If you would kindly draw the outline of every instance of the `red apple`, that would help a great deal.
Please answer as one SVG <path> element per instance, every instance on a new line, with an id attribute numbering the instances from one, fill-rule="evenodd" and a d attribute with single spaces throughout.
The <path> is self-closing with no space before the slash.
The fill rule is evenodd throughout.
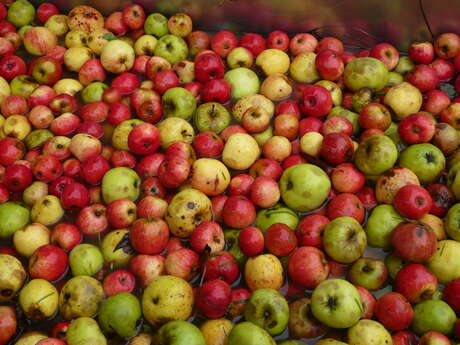
<path id="1" fill-rule="evenodd" d="M 4 78 L 8 81 L 10 81 L 14 78 L 18 76 L 26 74 L 27 69 L 26 64 L 23 59 L 15 55 L 7 55 L 0 58 L 0 76 Z"/>
<path id="2" fill-rule="evenodd" d="M 265 176 L 260 176 L 255 179 L 250 188 L 250 198 L 254 205 L 258 207 L 267 208 L 274 206 L 278 202 L 280 198 L 280 190 L 278 185 L 276 181 L 269 177 Z"/>
<path id="3" fill-rule="evenodd" d="M 262 253 L 264 248 L 264 237 L 262 232 L 256 227 L 251 226 L 245 228 L 241 230 L 238 236 L 238 241 L 239 247 L 243 254 L 247 256 L 254 256 L 258 255 Z"/>
<path id="4" fill-rule="evenodd" d="M 167 274 L 176 276 L 188 281 L 192 280 L 197 274 L 199 270 L 200 259 L 199 255 L 192 250 L 187 248 L 182 248 L 170 253 L 166 256 L 165 265 L 166 272 Z"/>
<path id="5" fill-rule="evenodd" d="M 321 157 L 331 164 L 336 165 L 350 161 L 354 153 L 354 148 L 353 143 L 350 137 L 342 133 L 333 133 L 325 136 L 322 143 L 320 151 Z"/>
<path id="6" fill-rule="evenodd" d="M 460 38 L 457 34 L 453 33 L 443 33 L 436 38 L 434 42 L 434 48 L 437 56 L 444 59 L 453 58 L 459 54 L 460 50 Z"/>
<path id="7" fill-rule="evenodd" d="M 455 72 L 455 67 L 453 63 L 447 60 L 443 59 L 435 59 L 430 65 L 434 70 L 440 81 L 447 81 L 451 79 L 454 76 Z"/>
<path id="8" fill-rule="evenodd" d="M 381 60 L 386 66 L 389 71 L 394 69 L 398 63 L 399 59 L 399 53 L 396 48 L 392 45 L 388 43 L 379 43 L 374 46 L 370 51 L 369 56 Z"/>
<path id="9" fill-rule="evenodd" d="M 226 225 L 232 228 L 241 229 L 247 227 L 252 224 L 255 220 L 256 216 L 256 211 L 254 206 L 252 202 L 245 197 L 240 195 L 230 196 L 225 203 L 224 208 L 222 214 L 223 220 Z"/>
<path id="10" fill-rule="evenodd" d="M 323 79 L 332 81 L 336 81 L 342 76 L 344 69 L 344 64 L 340 55 L 334 51 L 326 49 L 327 50 L 321 50 L 316 57 L 315 62 L 316 67 L 319 73 Z"/>
<path id="11" fill-rule="evenodd" d="M 324 50 L 331 50 L 335 52 L 337 54 L 342 55 L 344 52 L 344 47 L 342 41 L 334 37 L 323 37 L 318 43 L 316 50 L 318 53 Z"/>
<path id="12" fill-rule="evenodd" d="M 224 234 L 222 229 L 218 223 L 211 221 L 207 221 L 199 224 L 193 232 L 190 239 L 190 245 L 193 250 L 199 253 L 213 253 L 224 250 L 225 243 Z"/>
<path id="13" fill-rule="evenodd" d="M 329 273 L 329 266 L 327 261 L 323 252 L 317 248 L 313 247 L 302 247 L 297 249 L 296 249 L 289 259 L 288 266 L 289 277 L 297 284 L 305 288 L 313 289 L 321 282 L 327 278 Z"/>
<path id="14" fill-rule="evenodd" d="M 137 218 L 137 209 L 136 204 L 132 201 L 128 199 L 121 199 L 110 202 L 107 206 L 107 217 L 109 222 L 112 227 L 117 229 L 129 227 Z"/>
<path id="15" fill-rule="evenodd" d="M 202 83 L 208 82 L 213 79 L 222 79 L 225 71 L 225 67 L 223 63 L 221 58 L 216 54 L 211 52 L 201 54 L 195 58 L 195 76 L 196 80 Z"/>
<path id="16" fill-rule="evenodd" d="M 436 89 L 439 83 L 439 78 L 434 68 L 430 66 L 421 64 L 420 65 L 416 65 L 413 69 L 406 74 L 405 80 L 410 83 L 416 87 L 422 92 L 430 91 L 431 90 Z"/>
<path id="17" fill-rule="evenodd" d="M 270 253 L 274 255 L 279 257 L 284 256 L 288 256 L 297 246 L 297 239 L 294 232 L 285 224 L 281 223 L 275 223 L 269 227 L 266 231 L 264 236 L 264 240 L 265 246 Z"/>
<path id="18" fill-rule="evenodd" d="M 286 32 L 279 30 L 275 30 L 270 33 L 267 38 L 267 48 L 270 49 L 278 49 L 286 51 L 289 47 L 289 43 L 290 43 L 289 37 Z"/>
<path id="19" fill-rule="evenodd" d="M 434 274 L 431 272 L 424 266 L 420 264 L 410 264 L 403 267 L 397 274 L 394 281 L 394 290 L 400 293 L 411 303 L 417 303 L 425 299 L 430 299 L 432 295 L 436 292 L 438 281 Z"/>
<path id="20" fill-rule="evenodd" d="M 77 245 L 81 243 L 83 238 L 82 234 L 75 225 L 68 223 L 60 223 L 55 226 L 51 232 L 51 236 L 50 238 L 51 244 L 57 245 L 65 251 L 69 252 Z"/>
<path id="21" fill-rule="evenodd" d="M 360 318 L 365 319 L 372 319 L 374 315 L 375 306 L 377 301 L 376 300 L 372 293 L 370 292 L 366 289 L 360 286 L 357 285 L 355 286 L 358 291 L 360 295 L 364 311 L 362 317 Z"/>
<path id="22" fill-rule="evenodd" d="M 419 219 L 424 215 L 429 212 L 432 206 L 432 200 L 430 195 L 427 190 L 420 186 L 412 185 L 406 185 L 399 189 L 395 196 L 394 201 L 394 205 L 397 211 L 403 216 L 412 219 Z"/>
<path id="23" fill-rule="evenodd" d="M 244 33 L 240 38 L 238 42 L 238 46 L 243 47 L 247 49 L 256 57 L 263 51 L 266 49 L 266 43 L 264 38 L 262 35 L 254 33 Z"/>
<path id="24" fill-rule="evenodd" d="M 213 319 L 223 317 L 226 312 L 228 307 L 232 301 L 232 291 L 229 285 L 225 281 L 217 279 L 206 281 L 198 290 L 196 297 L 195 304 L 200 313 L 207 318 Z"/>
<path id="25" fill-rule="evenodd" d="M 378 299 L 375 308 L 375 314 L 379 322 L 387 329 L 391 331 L 400 331 L 406 329 L 411 324 L 413 317 L 413 310 L 410 304 L 402 294 L 394 292 L 389 292 L 382 296 Z"/>
<path id="26" fill-rule="evenodd" d="M 155 279 L 164 273 L 165 266 L 164 268 L 165 257 L 158 255 L 135 255 L 130 261 L 129 267 L 129 271 L 135 275 L 139 282 L 142 287 L 146 287 Z"/>
<path id="27" fill-rule="evenodd" d="M 359 199 L 355 194 L 347 193 L 343 193 L 337 195 L 334 199 L 330 200 L 329 204 L 327 205 L 326 214 L 329 219 L 332 220 L 339 217 L 350 217 L 355 218 L 358 222 L 363 223 L 365 214 L 364 207 Z"/>
<path id="28" fill-rule="evenodd" d="M 160 254 L 165 248 L 169 239 L 169 229 L 167 224 L 163 219 L 142 218 L 135 221 L 131 226 L 130 237 L 131 243 L 134 249 L 141 254 L 146 254 L 153 255 Z"/>
<path id="29" fill-rule="evenodd" d="M 226 57 L 232 49 L 233 50 L 238 44 L 238 40 L 236 36 L 231 32 L 226 30 L 223 30 L 216 33 L 212 38 L 210 42 L 211 48 L 217 54 L 222 57 Z"/>
<path id="30" fill-rule="evenodd" d="M 442 111 L 448 107 L 451 102 L 448 95 L 444 91 L 438 90 L 430 90 L 424 94 L 424 101 L 422 107 L 422 109 L 434 115 L 439 115 Z"/>
<path id="31" fill-rule="evenodd" d="M 134 289 L 136 284 L 134 275 L 130 272 L 126 270 L 117 270 L 112 272 L 104 278 L 103 282 L 103 286 L 104 292 L 107 297 L 123 292 L 132 292 Z"/>
<path id="32" fill-rule="evenodd" d="M 312 35 L 308 33 L 300 33 L 291 38 L 289 47 L 290 51 L 293 56 L 314 52 L 317 47 L 318 43 L 317 39 Z"/>
<path id="33" fill-rule="evenodd" d="M 410 59 L 419 64 L 428 64 L 433 61 L 434 57 L 434 48 L 432 43 L 430 42 L 421 42 L 417 43 L 412 43 L 409 48 L 408 52 Z"/>
<path id="34" fill-rule="evenodd" d="M 141 5 L 137 4 L 133 4 L 128 6 L 123 10 L 122 15 L 122 20 L 125 25 L 131 30 L 137 30 L 143 27 L 145 20 L 146 15 L 145 14 L 144 10 Z"/>
<path id="35" fill-rule="evenodd" d="M 222 279 L 229 284 L 231 284 L 236 281 L 239 276 L 240 272 L 238 264 L 235 258 L 231 253 L 225 251 L 222 251 L 211 254 L 204 263 L 202 270 L 204 275 L 204 280 Z"/>
<path id="36" fill-rule="evenodd" d="M 402 331 L 395 333 L 392 335 L 393 345 L 418 345 L 418 340 L 415 334 L 411 332 L 407 331 Z"/>
<path id="37" fill-rule="evenodd" d="M 12 306 L 4 306 L 0 306 L 0 328 L 3 332 L 0 332 L 0 345 L 4 345 L 8 344 L 15 334 L 17 329 L 17 322 L 16 311 Z"/>
<path id="38" fill-rule="evenodd" d="M 103 82 L 106 78 L 106 72 L 99 59 L 93 58 L 86 61 L 82 66 L 79 71 L 78 78 L 81 83 L 86 86 L 95 81 L 99 81 Z"/>
<path id="39" fill-rule="evenodd" d="M 101 204 L 96 203 L 82 209 L 77 215 L 75 220 L 75 224 L 82 233 L 89 236 L 96 236 L 100 234 L 106 230 L 108 226 L 108 221 L 106 215 L 106 210 L 105 206 Z"/>
<path id="40" fill-rule="evenodd" d="M 68 256 L 63 249 L 51 244 L 40 246 L 29 259 L 29 273 L 32 279 L 44 279 L 49 281 L 53 281 L 57 280 L 64 275 L 68 268 Z"/>

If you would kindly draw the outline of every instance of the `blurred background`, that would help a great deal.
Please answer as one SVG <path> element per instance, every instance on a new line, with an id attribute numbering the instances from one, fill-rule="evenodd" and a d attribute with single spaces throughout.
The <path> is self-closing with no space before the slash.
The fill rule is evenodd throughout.
<path id="1" fill-rule="evenodd" d="M 428 39 L 432 36 L 425 22 L 423 11 L 434 35 L 441 32 L 452 31 L 460 33 L 460 0 L 291 0 L 129 0 L 51 0 L 63 10 L 67 10 L 81 4 L 94 6 L 106 15 L 133 2 L 140 3 L 149 12 L 161 12 L 167 15 L 184 12 L 193 17 L 196 28 L 213 32 L 224 28 L 239 32 L 250 32 L 267 33 L 275 29 L 281 29 L 292 33 L 312 31 L 319 36 L 332 35 L 342 39 L 351 47 L 367 47 L 378 41 L 385 41 L 395 44 L 403 51 L 411 41 Z"/>

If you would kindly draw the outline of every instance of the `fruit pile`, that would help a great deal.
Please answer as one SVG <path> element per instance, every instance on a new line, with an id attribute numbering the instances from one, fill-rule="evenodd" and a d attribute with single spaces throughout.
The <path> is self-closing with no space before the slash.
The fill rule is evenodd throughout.
<path id="1" fill-rule="evenodd" d="M 460 152 L 459 148 L 460 108 L 460 37 L 453 33 L 440 34 L 433 42 L 413 43 L 404 57 L 390 43 L 379 43 L 367 50 L 347 52 L 339 39 L 302 33 L 291 36 L 275 30 L 266 37 L 250 32 L 239 37 L 225 30 L 212 34 L 192 30 L 192 19 L 185 13 L 168 18 L 159 13 L 148 14 L 136 3 L 104 18 L 95 8 L 80 5 L 64 15 L 53 4 L 44 3 L 36 8 L 26 0 L 0 4 L 0 345 L 95 345 L 118 344 L 145 345 L 346 345 L 446 345 L 460 342 L 460 202 Z"/>

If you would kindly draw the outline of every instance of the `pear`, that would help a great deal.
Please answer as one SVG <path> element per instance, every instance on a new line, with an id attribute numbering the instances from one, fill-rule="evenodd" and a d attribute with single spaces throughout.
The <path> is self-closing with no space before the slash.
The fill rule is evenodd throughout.
<path id="1" fill-rule="evenodd" d="M 29 222 L 30 218 L 29 209 L 24 205 L 20 203 L 16 202 L 9 201 L 0 205 L 0 238 L 8 238 L 12 236 L 16 231 L 24 227 Z"/>
<path id="2" fill-rule="evenodd" d="M 407 82 L 403 82 L 389 89 L 384 98 L 384 104 L 392 109 L 398 120 L 401 120 L 407 116 L 411 114 L 416 113 L 420 110 L 423 100 L 422 94 L 416 87 L 411 84 Z"/>
<path id="3" fill-rule="evenodd" d="M 142 315 L 140 303 L 137 297 L 127 292 L 122 292 L 109 297 L 109 298 L 103 302 L 98 317 L 99 323 L 104 331 L 108 333 L 115 332 L 121 337 L 125 338 L 133 336 L 136 332 L 137 328 L 137 323 L 139 322 Z"/>
<path id="4" fill-rule="evenodd" d="M 19 303 L 27 318 L 33 320 L 44 320 L 49 318 L 54 315 L 58 308 L 58 292 L 54 286 L 46 280 L 42 279 L 33 279 L 24 286 L 19 295 Z"/>
<path id="5" fill-rule="evenodd" d="M 349 89 L 353 91 L 357 91 L 363 88 L 369 88 L 379 90 L 385 87 L 388 79 L 388 71 L 384 63 L 375 58 L 369 57 L 363 57 L 359 58 L 356 58 L 346 65 L 343 76 L 344 76 L 344 82 Z"/>
<path id="6" fill-rule="evenodd" d="M 200 327 L 200 329 L 205 339 L 207 345 L 227 345 L 228 337 L 233 326 L 232 322 L 227 319 L 216 319 L 212 320 L 208 320 L 203 323 Z"/>
<path id="7" fill-rule="evenodd" d="M 78 245 L 74 247 L 70 253 L 69 258 L 69 263 L 73 276 L 79 276 L 83 275 L 92 276 L 98 272 L 102 268 L 104 261 L 103 256 L 99 248 L 91 244 L 84 243 Z"/>
<path id="8" fill-rule="evenodd" d="M 185 321 L 178 320 L 174 321 L 171 321 L 162 326 L 154 337 L 153 344 L 160 345 L 207 345 L 203 335 L 200 330 L 196 326 L 191 323 Z"/>
<path id="9" fill-rule="evenodd" d="M 133 255 L 133 251 L 129 244 L 129 231 L 125 229 L 120 229 L 108 233 L 103 239 L 101 245 L 101 249 L 105 263 L 107 263 L 116 268 L 126 266 L 129 262 Z"/>
<path id="10" fill-rule="evenodd" d="M 228 345 L 276 345 L 276 343 L 272 337 L 265 330 L 250 322 L 243 322 L 234 326 L 229 336 Z"/>
<path id="11" fill-rule="evenodd" d="M 100 329 L 97 322 L 93 319 L 88 317 L 79 317 L 70 324 L 67 331 L 66 336 L 66 340 L 68 345 L 107 345 L 107 341 Z"/>
<path id="12" fill-rule="evenodd" d="M 27 275 L 25 270 L 23 266 L 19 260 L 15 257 L 7 254 L 0 254 L 0 303 L 5 302 L 10 300 L 14 297 L 16 293 L 22 286 L 24 282 Z"/>
<path id="13" fill-rule="evenodd" d="M 104 297 L 104 292 L 101 283 L 97 280 L 88 276 L 77 276 L 67 281 L 60 292 L 59 301 L 60 312 L 62 317 L 67 320 L 69 320 L 80 317 L 90 317 L 94 315 L 98 312 L 99 306 Z"/>
<path id="14" fill-rule="evenodd" d="M 279 290 L 283 284 L 284 279 L 283 276 L 283 268 L 279 259 L 275 256 L 271 254 L 263 254 L 248 259 L 245 265 L 245 278 L 247 286 L 253 291 L 263 288 L 270 288 L 275 290 Z"/>
<path id="15" fill-rule="evenodd" d="M 48 338 L 44 333 L 36 331 L 31 331 L 23 334 L 21 336 L 14 344 L 15 345 L 35 345 L 41 340 Z"/>
<path id="16" fill-rule="evenodd" d="M 377 345 L 392 345 L 392 338 L 389 332 L 378 322 L 371 320 L 366 320 L 364 319 L 359 321 L 359 322 L 348 330 L 348 345 L 366 345 L 370 344 Z"/>
<path id="17" fill-rule="evenodd" d="M 158 278 L 150 283 L 144 291 L 142 298 L 142 311 L 147 321 L 154 325 L 158 326 L 172 320 L 185 320 L 189 318 L 192 312 L 194 301 L 192 289 L 188 282 L 178 277 L 166 275 Z"/>
<path id="18" fill-rule="evenodd" d="M 141 180 L 135 171 L 126 167 L 118 167 L 110 170 L 104 175 L 102 182 L 102 195 L 104 200 L 107 204 L 113 201 L 121 199 L 128 199 L 134 201 L 138 198 L 140 191 Z"/>

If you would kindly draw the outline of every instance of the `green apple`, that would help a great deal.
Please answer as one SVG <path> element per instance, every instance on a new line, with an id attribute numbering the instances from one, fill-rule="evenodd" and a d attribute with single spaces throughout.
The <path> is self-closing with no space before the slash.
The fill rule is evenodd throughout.
<path id="1" fill-rule="evenodd" d="M 385 132 L 386 135 L 391 138 L 396 145 L 401 142 L 401 140 L 398 131 L 398 125 L 394 122 L 392 122 Z"/>
<path id="2" fill-rule="evenodd" d="M 400 165 L 413 171 L 417 176 L 422 184 L 427 184 L 435 181 L 444 169 L 446 164 L 444 155 L 437 147 L 429 143 L 425 143 L 421 144 L 415 144 L 408 147 L 402 152 L 399 161 Z"/>
<path id="3" fill-rule="evenodd" d="M 8 22 L 12 23 L 17 27 L 22 27 L 29 24 L 34 20 L 35 16 L 35 9 L 33 5 L 29 1 L 25 0 L 15 0 L 11 5 L 8 10 L 7 18 Z"/>
<path id="4" fill-rule="evenodd" d="M 99 323 L 105 333 L 112 333 L 114 332 L 123 338 L 127 338 L 136 334 L 137 329 L 137 325 L 142 315 L 140 302 L 137 297 L 130 293 L 126 292 L 122 292 L 111 296 L 102 303 L 99 313 L 98 318 Z"/>
<path id="5" fill-rule="evenodd" d="M 446 284 L 460 277 L 460 242 L 452 240 L 443 240 L 438 242 L 437 246 L 437 250 L 435 254 L 431 257 L 427 263 L 427 267 L 433 272 L 441 284 Z"/>
<path id="6" fill-rule="evenodd" d="M 137 119 L 129 119 L 131 120 L 126 120 L 117 125 L 113 131 L 112 136 L 112 144 L 115 149 L 120 150 L 124 150 L 129 151 L 128 141 L 128 137 L 133 128 L 138 125 L 144 123 L 144 121 Z"/>
<path id="7" fill-rule="evenodd" d="M 388 254 L 385 258 L 384 262 L 387 268 L 390 277 L 393 279 L 395 278 L 400 269 L 402 269 L 407 263 L 401 259 L 391 254 Z"/>
<path id="8" fill-rule="evenodd" d="M 153 339 L 153 344 L 164 345 L 207 345 L 203 335 L 198 327 L 193 324 L 192 323 L 180 320 L 176 320 L 174 321 L 170 321 L 161 327 L 155 335 Z"/>
<path id="9" fill-rule="evenodd" d="M 362 316 L 364 310 L 359 292 L 352 284 L 345 280 L 341 279 L 329 279 L 320 283 L 314 290 L 312 296 L 311 308 L 314 316 L 320 321 L 326 325 L 335 328 L 348 328 L 356 324 Z"/>
<path id="10" fill-rule="evenodd" d="M 195 111 L 197 106 L 195 97 L 186 89 L 181 87 L 169 88 L 163 95 L 162 98 L 162 102 L 163 110 L 165 117 L 178 117 L 187 120 L 191 119 Z"/>
<path id="11" fill-rule="evenodd" d="M 353 134 L 358 134 L 360 130 L 359 119 L 359 115 L 356 113 L 343 107 L 339 106 L 336 106 L 332 108 L 327 117 L 329 118 L 333 116 L 340 116 L 345 118 L 350 121 L 353 127 Z"/>
<path id="12" fill-rule="evenodd" d="M 174 196 L 168 206 L 166 217 L 166 222 L 168 223 L 169 229 L 173 235 L 182 238 L 189 238 L 196 227 L 196 226 L 202 222 L 209 221 L 212 219 L 212 205 L 210 199 L 205 194 L 198 190 L 191 188 L 180 191 Z"/>
<path id="13" fill-rule="evenodd" d="M 106 345 L 107 341 L 100 329 L 98 323 L 94 319 L 87 317 L 79 317 L 70 324 L 66 333 L 66 342 L 70 345 Z"/>
<path id="14" fill-rule="evenodd" d="M 411 114 L 416 113 L 420 110 L 423 100 L 422 93 L 416 87 L 411 84 L 407 82 L 403 82 L 389 89 L 384 98 L 384 104 L 390 108 L 396 116 L 396 119 L 401 120 Z"/>
<path id="15" fill-rule="evenodd" d="M 316 54 L 312 52 L 304 54 L 301 54 L 295 57 L 290 66 L 290 76 L 296 81 L 300 83 L 307 83 L 311 84 L 321 79 L 321 77 L 316 68 L 316 63 L 315 65 L 316 58 Z"/>
<path id="16" fill-rule="evenodd" d="M 141 179 L 134 170 L 126 167 L 118 167 L 109 170 L 104 176 L 102 182 L 102 195 L 104 200 L 107 204 L 113 201 L 121 199 L 128 199 L 134 201 L 138 198 L 140 191 Z"/>
<path id="17" fill-rule="evenodd" d="M 130 243 L 129 236 L 129 230 L 123 229 L 119 229 L 108 233 L 105 235 L 102 241 L 100 246 L 105 263 L 115 268 L 119 268 L 128 264 L 133 255 L 133 251 L 129 244 Z"/>
<path id="18" fill-rule="evenodd" d="M 387 331 L 383 325 L 376 321 L 364 319 L 361 320 L 355 325 L 348 330 L 348 344 L 351 345 L 389 345 L 393 344 L 392 338 L 391 334 Z"/>
<path id="19" fill-rule="evenodd" d="M 185 120 L 181 118 L 174 117 L 170 117 L 163 120 L 158 124 L 158 128 L 160 135 L 160 140 L 162 148 L 165 149 L 174 142 L 179 141 L 183 141 L 190 144 L 193 142 L 194 136 L 195 134 L 193 126 Z"/>
<path id="20" fill-rule="evenodd" d="M 2 268 L 0 271 L 0 303 L 6 302 L 14 298 L 17 292 L 22 286 L 27 276 L 27 274 L 21 262 L 15 257 L 11 255 L 5 254 L 0 254 L 0 267 Z"/>
<path id="21" fill-rule="evenodd" d="M 82 91 L 81 94 L 82 101 L 85 103 L 90 103 L 98 101 L 100 101 L 102 98 L 103 91 L 110 87 L 109 86 L 103 82 L 95 81 L 86 86 Z"/>
<path id="22" fill-rule="evenodd" d="M 290 336 L 296 339 L 306 338 L 308 339 L 312 338 L 316 338 L 325 334 L 328 328 L 314 318 L 311 311 L 311 299 L 305 297 L 297 299 L 289 304 L 289 324 L 288 322 L 289 332 Z"/>
<path id="23" fill-rule="evenodd" d="M 425 300 L 415 305 L 413 319 L 411 327 L 419 336 L 429 331 L 434 331 L 439 332 L 445 335 L 450 335 L 452 332 L 457 318 L 455 313 L 447 303 L 441 300 Z"/>
<path id="24" fill-rule="evenodd" d="M 54 135 L 50 130 L 46 129 L 35 129 L 28 134 L 24 140 L 24 142 L 29 150 L 35 149 L 40 147 L 47 141 L 51 138 L 55 136 Z"/>
<path id="25" fill-rule="evenodd" d="M 331 183 L 326 173 L 320 167 L 310 164 L 298 164 L 288 168 L 284 171 L 279 183 L 280 186 L 281 196 L 287 206 L 296 211 L 307 212 L 315 209 L 322 205 L 327 198 L 331 188 Z"/>
<path id="26" fill-rule="evenodd" d="M 102 254 L 98 247 L 94 245 L 86 243 L 82 243 L 74 247 L 70 253 L 69 258 L 69 265 L 73 276 L 78 276 L 82 275 L 91 276 L 95 275 L 103 267 L 104 259 Z"/>
<path id="27" fill-rule="evenodd" d="M 281 223 L 285 224 L 290 227 L 293 231 L 296 229 L 299 222 L 299 218 L 297 214 L 291 209 L 281 204 L 278 204 L 273 207 L 259 210 L 257 214 L 256 221 L 256 226 L 264 233 L 272 225 L 276 223 Z"/>
<path id="28" fill-rule="evenodd" d="M 8 238 L 12 236 L 16 231 L 22 228 L 28 224 L 30 220 L 30 213 L 28 208 L 23 204 L 18 202 L 8 201 L 0 205 L 0 238 Z"/>
<path id="29" fill-rule="evenodd" d="M 11 93 L 14 94 L 21 96 L 25 98 L 28 98 L 33 91 L 40 86 L 31 76 L 25 75 L 19 75 L 21 76 L 16 76 L 10 83 Z"/>
<path id="30" fill-rule="evenodd" d="M 338 217 L 327 224 L 323 234 L 323 245 L 326 252 L 332 259 L 341 263 L 350 263 L 355 261 L 363 255 L 367 243 L 366 234 L 358 221 L 351 217 Z"/>
<path id="31" fill-rule="evenodd" d="M 234 326 L 229 336 L 228 341 L 228 345 L 276 345 L 276 343 L 272 337 L 262 328 L 250 322 L 241 322 Z"/>
<path id="32" fill-rule="evenodd" d="M 230 125 L 232 119 L 229 112 L 222 104 L 214 102 L 208 102 L 200 105 L 197 109 L 194 116 L 194 121 L 195 126 L 200 132 L 207 131 L 212 131 L 216 133 L 220 133 L 224 129 Z"/>
<path id="33" fill-rule="evenodd" d="M 390 235 L 393 229 L 400 223 L 404 221 L 404 220 L 392 205 L 379 205 L 372 210 L 365 226 L 368 244 L 373 247 L 381 248 L 385 250 L 390 250 Z"/>
<path id="34" fill-rule="evenodd" d="M 240 67 L 227 71 L 224 76 L 224 79 L 230 84 L 232 92 L 232 99 L 239 99 L 249 95 L 257 94 L 259 90 L 260 86 L 260 82 L 258 77 L 256 73 L 249 69 L 244 67 Z"/>
<path id="35" fill-rule="evenodd" d="M 403 82 L 404 82 L 404 78 L 402 74 L 395 72 L 389 72 L 388 76 L 387 85 L 389 87 L 393 87 Z"/>
<path id="36" fill-rule="evenodd" d="M 344 81 L 346 86 L 353 91 L 358 91 L 359 89 L 367 87 L 376 90 L 382 90 L 386 85 L 388 77 L 388 71 L 384 63 L 377 59 L 370 57 L 361 57 L 353 60 L 347 64 L 344 70 Z"/>
<path id="37" fill-rule="evenodd" d="M 42 279 L 31 279 L 22 289 L 19 294 L 19 304 L 29 320 L 45 320 L 53 316 L 56 312 L 58 308 L 58 292 L 54 286 L 46 280 Z"/>
<path id="38" fill-rule="evenodd" d="M 404 74 L 410 71 L 414 68 L 415 65 L 413 61 L 411 60 L 409 56 L 400 56 L 398 63 L 394 70 L 394 72 L 402 74 Z"/>
<path id="39" fill-rule="evenodd" d="M 241 230 L 239 229 L 228 229 L 224 231 L 224 235 L 225 243 L 228 249 L 226 250 L 230 253 L 235 257 L 236 261 L 240 264 L 244 264 L 246 257 L 242 252 L 239 246 L 238 238 Z"/>
<path id="40" fill-rule="evenodd" d="M 60 292 L 59 299 L 60 315 L 67 320 L 71 320 L 80 317 L 92 317 L 98 312 L 99 306 L 104 297 L 104 292 L 101 283 L 94 278 L 87 276 L 78 276 L 72 278 L 65 283 Z"/>
<path id="41" fill-rule="evenodd" d="M 460 229 L 458 225 L 460 224 L 460 203 L 457 203 L 450 208 L 448 212 L 444 223 L 444 227 L 446 231 L 450 238 L 454 239 L 452 240 L 460 241 Z"/>
<path id="42" fill-rule="evenodd" d="M 168 24 L 168 20 L 163 14 L 157 13 L 151 13 L 146 19 L 144 24 L 144 28 L 145 34 L 152 35 L 153 35 L 159 38 L 169 33 Z"/>
<path id="43" fill-rule="evenodd" d="M 143 292 L 142 301 L 142 308 L 143 314 L 146 320 L 153 325 L 159 326 L 169 321 L 178 320 L 187 320 L 191 315 L 193 308 L 194 300 L 192 288 L 188 282 L 178 277 L 167 275 L 159 277 L 151 282 Z"/>
<path id="44" fill-rule="evenodd" d="M 368 290 L 373 291 L 378 290 L 382 288 L 386 285 L 388 276 L 388 270 L 384 262 L 380 260 L 372 258 L 360 258 L 353 263 L 348 272 L 348 280 L 355 285 L 362 286 Z"/>
<path id="45" fill-rule="evenodd" d="M 246 320 L 251 322 L 262 328 L 271 335 L 276 335 L 282 333 L 288 324 L 289 316 L 289 307 L 287 302 L 283 296 L 276 290 L 267 288 L 261 288 L 253 292 L 244 310 L 244 316 Z"/>
<path id="46" fill-rule="evenodd" d="M 370 103 L 374 101 L 376 101 L 375 98 L 373 90 L 369 88 L 362 88 L 354 93 L 352 97 L 352 104 L 353 110 L 357 112 L 358 113 L 360 113 L 363 108 Z"/>
<path id="47" fill-rule="evenodd" d="M 32 208 L 30 214 L 33 222 L 42 224 L 46 226 L 54 225 L 59 222 L 64 215 L 64 210 L 61 205 L 60 199 L 53 195 L 48 195 L 36 201 Z"/>
<path id="48" fill-rule="evenodd" d="M 155 56 L 159 56 L 165 58 L 169 63 L 174 64 L 178 62 L 186 59 L 188 55 L 188 47 L 186 42 L 181 37 L 169 34 L 166 34 L 159 39 L 155 48 L 154 53 Z"/>
<path id="49" fill-rule="evenodd" d="M 393 167 L 398 157 L 398 152 L 395 144 L 389 137 L 381 135 L 371 135 L 365 139 L 360 143 L 355 155 L 354 161 L 357 168 L 367 175 L 379 175 L 385 171 Z"/>

